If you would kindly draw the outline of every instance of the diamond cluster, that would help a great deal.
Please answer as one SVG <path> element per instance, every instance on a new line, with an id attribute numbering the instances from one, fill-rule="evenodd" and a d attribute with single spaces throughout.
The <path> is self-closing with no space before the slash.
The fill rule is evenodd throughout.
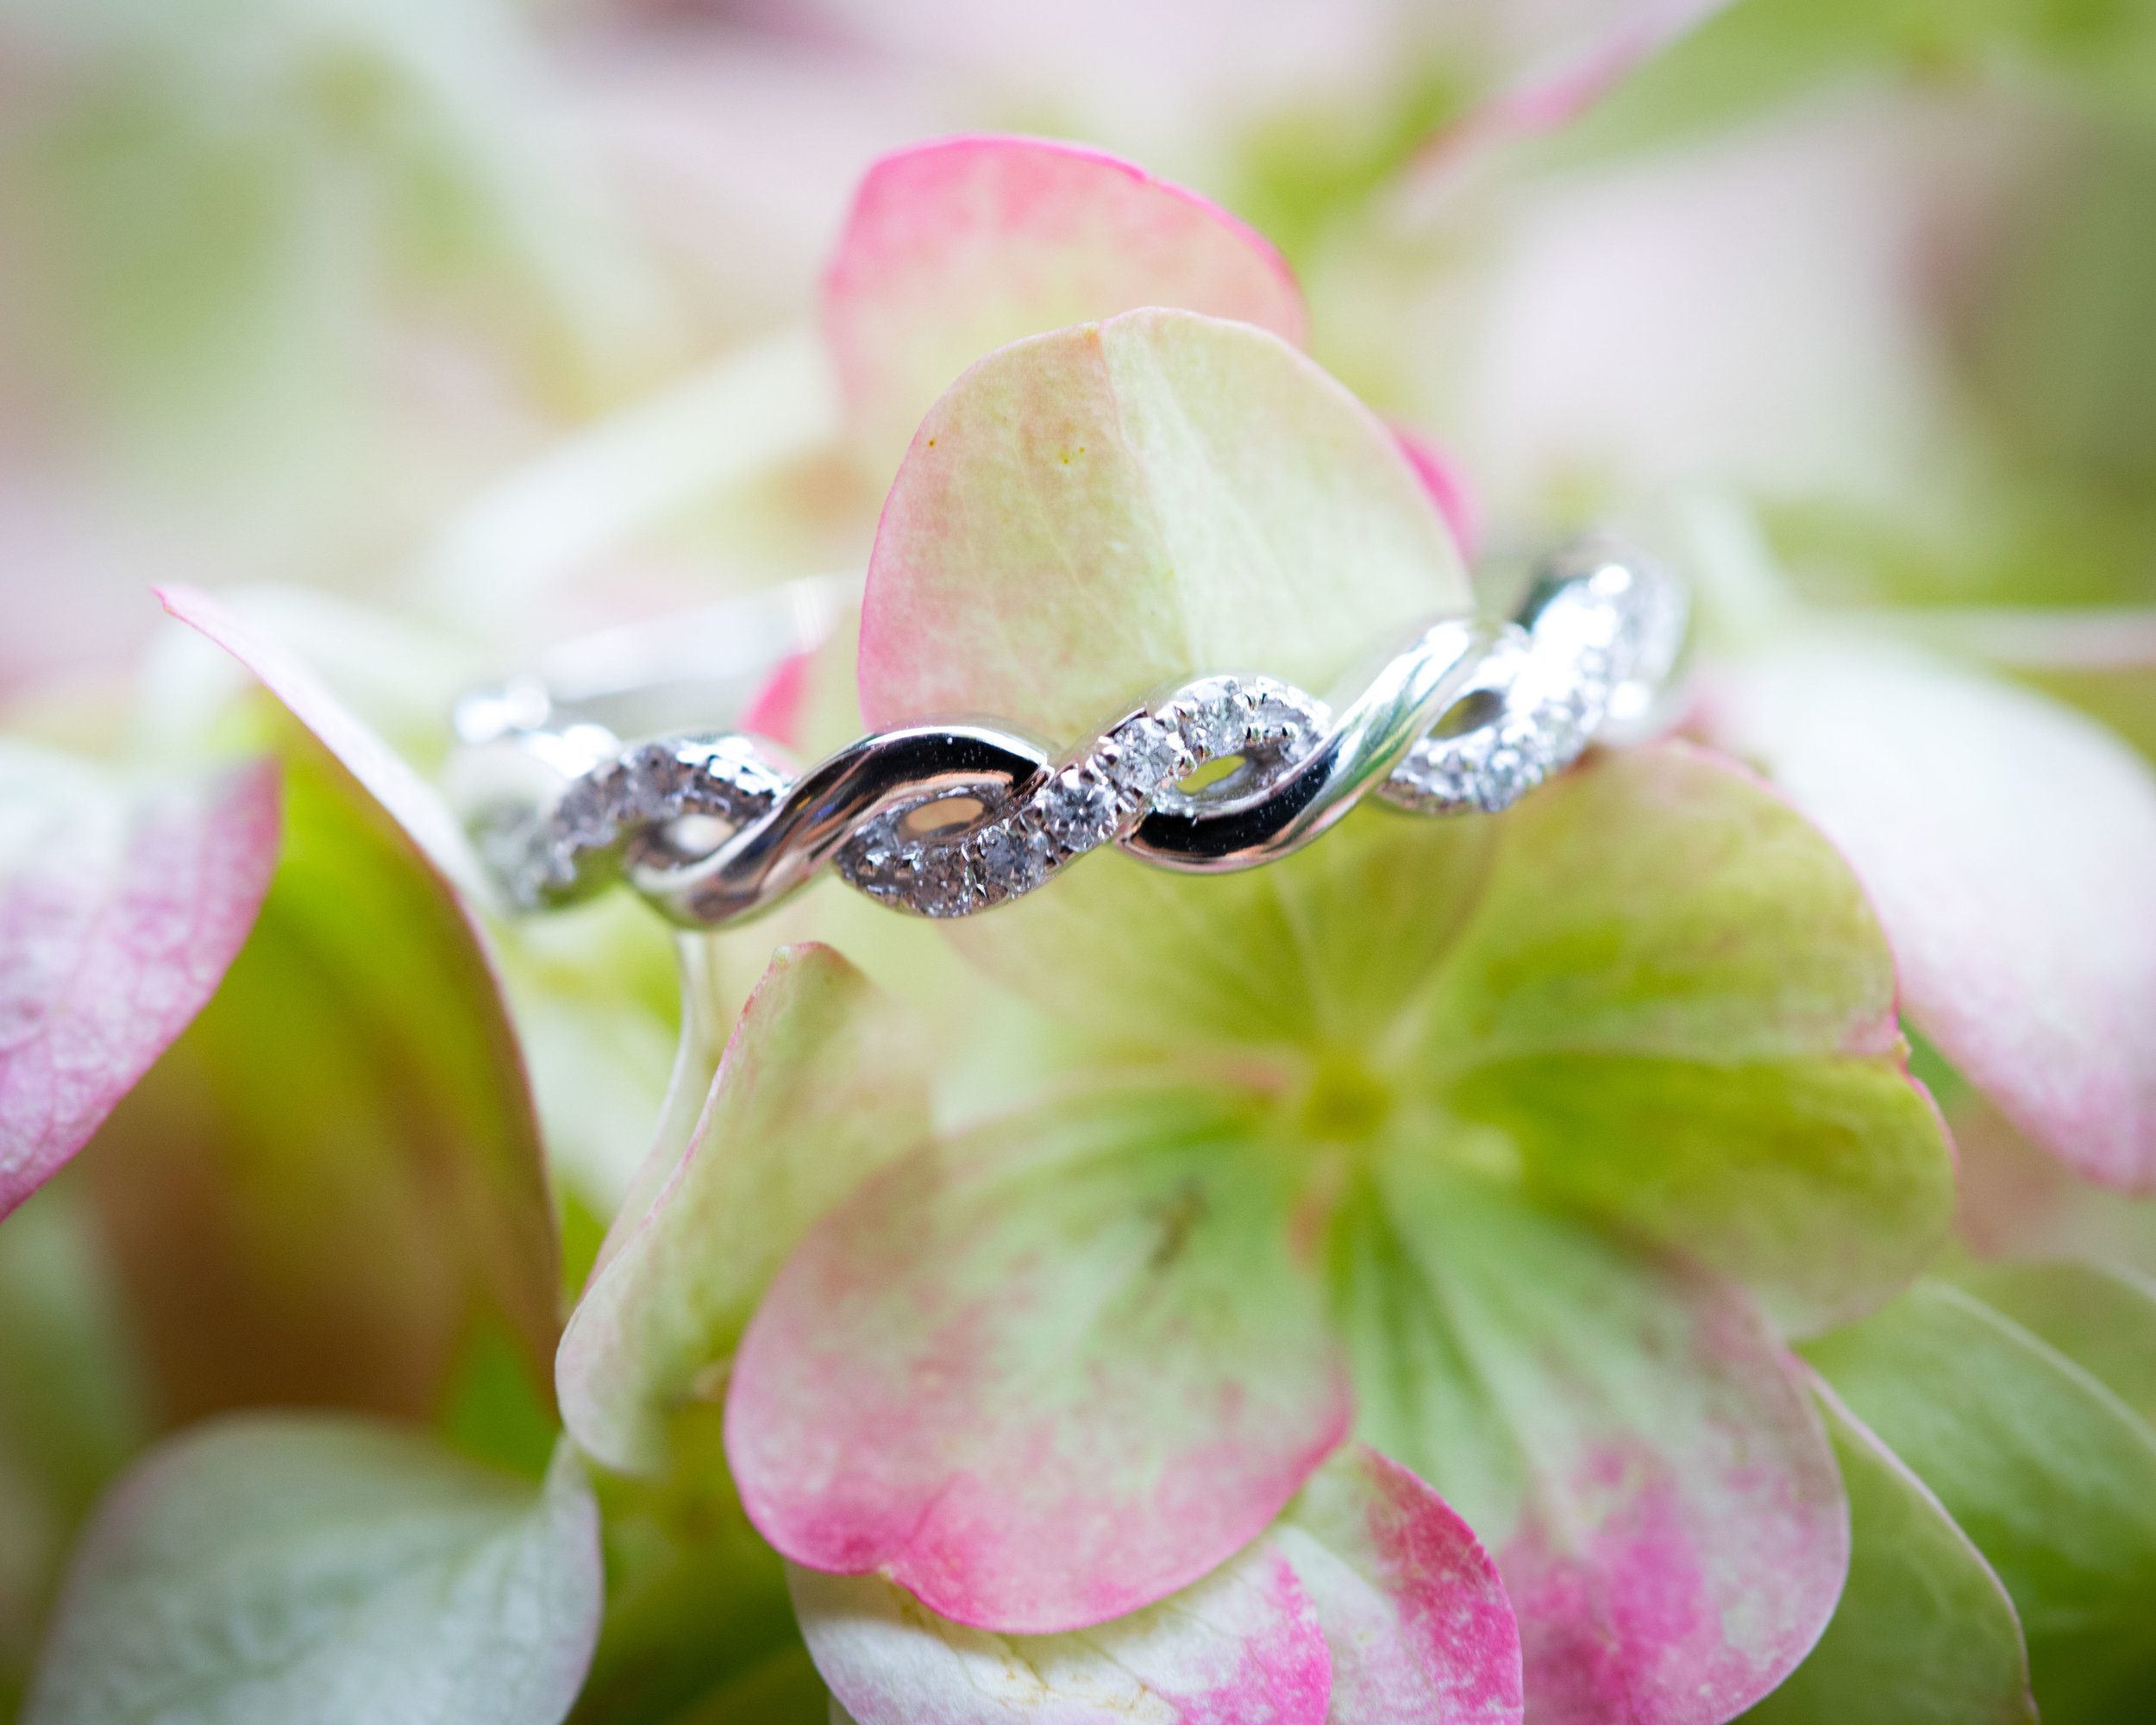
<path id="1" fill-rule="evenodd" d="M 608 877 L 633 847 L 661 843 L 668 829 L 686 818 L 700 817 L 736 830 L 768 814 L 792 786 L 793 778 L 769 762 L 746 736 L 712 733 L 637 744 L 573 780 L 548 815 L 518 831 L 499 828 L 482 836 L 482 851 L 496 861 L 514 901 L 529 908 L 567 902 Z"/>
<path id="2" fill-rule="evenodd" d="M 1671 627 L 1662 582 L 1645 579 L 1614 561 L 1556 590 L 1526 628 L 1507 624 L 1476 669 L 1461 699 L 1489 709 L 1474 722 L 1450 735 L 1443 724 L 1416 743 L 1377 794 L 1387 800 L 1421 813 L 1496 812 L 1575 762 L 1603 724 L 1617 691 L 1633 679 L 1658 634 Z"/>
<path id="3" fill-rule="evenodd" d="M 847 881 L 882 903 L 934 918 L 963 916 L 1033 891 L 1069 860 L 1127 835 L 1153 808 L 1194 806 L 1199 797 L 1178 789 L 1179 781 L 1210 762 L 1239 756 L 1248 764 L 1229 781 L 1238 790 L 1245 775 L 1269 779 L 1307 756 L 1331 722 L 1324 704 L 1271 677 L 1214 676 L 1193 682 L 1150 711 L 1141 709 L 1118 723 L 1082 754 L 1045 774 L 1011 805 L 986 811 L 956 829 L 922 831 L 937 800 L 911 801 L 878 813 L 836 855 L 835 864 Z"/>

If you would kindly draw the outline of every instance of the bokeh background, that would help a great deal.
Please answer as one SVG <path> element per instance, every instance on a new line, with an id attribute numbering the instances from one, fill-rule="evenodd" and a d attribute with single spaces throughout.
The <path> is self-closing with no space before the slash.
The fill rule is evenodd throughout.
<path id="1" fill-rule="evenodd" d="M 1284 248 L 1313 298 L 1315 354 L 1368 398 L 1448 451 L 1499 541 L 1683 486 L 1736 492 L 1793 578 L 1839 600 L 2114 606 L 2156 598 L 2156 9 L 2134 0 L 1272 0 L 1094 6 L 453 0 L 6 0 L 0 15 L 0 687 L 17 724 L 82 734 L 158 629 L 151 581 L 298 585 L 494 640 L 502 657 L 578 626 L 862 559 L 881 480 L 754 441 L 757 411 L 711 400 L 713 368 L 814 317 L 820 266 L 864 165 L 901 142 L 973 128 L 1028 130 L 1098 142 L 1219 198 Z M 567 461 L 611 434 L 643 440 L 613 461 Z M 2127 691 L 2077 690 L 2131 726 Z"/>

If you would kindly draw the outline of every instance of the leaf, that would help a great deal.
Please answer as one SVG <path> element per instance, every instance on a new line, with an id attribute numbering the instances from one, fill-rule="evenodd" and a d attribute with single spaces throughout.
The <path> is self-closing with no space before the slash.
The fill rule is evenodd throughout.
<path id="1" fill-rule="evenodd" d="M 2086 1178 L 2128 1190 L 2156 1190 L 2156 775 L 2123 743 L 2091 722 L 2034 693 L 1885 650 L 1820 644 L 1744 665 L 1733 673 L 1713 712 L 1715 739 L 1764 765 L 1843 850 L 1866 886 L 1896 949 L 1908 1015 L 1946 1058 L 2024 1132 Z"/>
<path id="2" fill-rule="evenodd" d="M 1344 1433 L 1346 1385 L 1325 1321 L 1319 1277 L 1290 1215 L 1304 1172 L 1224 1099 L 1198 1091 L 1131 1089 L 1074 1096 L 909 1156 L 877 1176 L 813 1228 L 772 1284 L 737 1353 L 728 1402 L 728 1452 L 749 1518 L 782 1553 L 807 1567 L 851 1573 L 879 1569 L 944 1617 L 1004 1632 L 1041 1634 L 1097 1623 L 1149 1604 L 1188 1584 L 1257 1535 Z"/>
<path id="3" fill-rule="evenodd" d="M 879 478 L 893 470 L 930 405 L 976 359 L 1010 341 L 1149 306 L 1177 307 L 1257 325 L 1300 345 L 1307 317 L 1294 279 L 1269 243 L 1216 205 L 1118 158 L 1084 147 L 1026 137 L 962 136 L 913 147 L 881 158 L 863 179 L 825 278 L 824 321 L 854 430 L 868 450 Z"/>
<path id="4" fill-rule="evenodd" d="M 64 1177 L 50 1182 L 0 1226 L 0 1718 L 15 1719 L 29 1678 L 32 1657 L 76 1528 L 106 1484 L 147 1441 L 150 1429 L 135 1358 L 120 1321 L 106 1264 L 78 1180 Z"/>
<path id="5" fill-rule="evenodd" d="M 25 1716 L 25 1725 L 142 1725 L 185 1717 L 241 1725 L 554 1725 L 567 1714 L 591 1653 L 602 1590 L 596 1509 L 578 1465 L 566 1449 L 538 1490 L 455 1460 L 414 1433 L 359 1420 L 285 1414 L 232 1418 L 183 1435 L 153 1452 L 109 1496 L 77 1552 Z"/>
<path id="6" fill-rule="evenodd" d="M 1856 879 L 1814 830 L 1749 776 L 1712 756 L 1674 744 L 1607 757 L 1549 786 L 1501 818 L 1485 893 L 1446 956 L 1420 1029 L 1420 1066 L 1405 1074 L 1463 1120 L 1498 1126 L 1523 1162 L 1530 1188 L 1626 1223 L 1751 1284 L 1785 1327 L 1812 1330 L 1875 1307 L 1911 1280 L 1946 1239 L 1954 1203 L 1952 1150 L 1929 1099 L 1909 1079 L 1894 1017 L 1892 958 Z"/>
<path id="7" fill-rule="evenodd" d="M 833 1695 L 857 1725 L 998 1725 L 1018 1719 L 1049 1725 L 1121 1725 L 1136 1716 L 1163 1725 L 1325 1725 L 1332 1672 L 1315 1612 L 1286 1556 L 1262 1540 L 1206 1576 L 1155 1604 L 1092 1628 L 1049 1634 L 1000 1634 L 933 1615 L 884 1575 L 834 1575 L 790 1566 L 789 1578 L 805 1637 Z"/>
<path id="8" fill-rule="evenodd" d="M 699 1375 L 727 1363 L 764 1288 L 807 1228 L 875 1169 L 927 1136 L 926 1056 L 905 1015 L 842 957 L 824 946 L 780 948 L 731 1036 L 693 1141 L 648 1211 L 618 1218 L 606 1262 L 572 1315 L 555 1365 L 563 1414 L 571 1432 L 589 1452 L 624 1471 L 651 1471 L 667 1456 L 667 1414 L 693 1392 Z"/>
<path id="9" fill-rule="evenodd" d="M 1995 1572 L 1922 1482 L 1822 1383 L 1814 1385 L 1833 1442 L 1851 1509 L 1852 1546 L 1849 1575 L 1834 1615 L 1821 1641 L 1786 1683 L 1743 1716 L 1752 1725 L 2036 1725 L 2026 1649 L 2013 1604 Z"/>
<path id="10" fill-rule="evenodd" d="M 1539 1720 L 1715 1725 L 1771 1690 L 1806 1654 L 1830 1617 L 1848 1563 L 1847 1515 L 1826 1436 L 1789 1360 L 1745 1293 L 1733 1283 L 1529 1203 L 1485 1180 L 1448 1171 L 1411 1145 L 1384 1159 L 1378 1183 L 1346 1210 L 1336 1250 L 1339 1307 L 1355 1364 L 1358 1437 L 1430 1481 L 1492 1551 L 1520 1627 L 1528 1709 Z"/>
<path id="11" fill-rule="evenodd" d="M 2131 1270 L 2093 1264 L 2056 1262 L 1971 1264 L 1946 1273 L 1950 1279 L 2073 1362 L 2120 1397 L 2144 1421 L 2156 1428 L 2156 1281 Z"/>
<path id="12" fill-rule="evenodd" d="M 166 781 L 129 795 L 93 765 L 8 744 L 0 759 L 8 799 L 0 823 L 0 1218 L 4 1218 L 80 1150 L 115 1107 L 208 1001 L 243 943 L 269 885 L 278 846 L 278 777 L 274 762 L 260 762 L 202 779 Z"/>
<path id="13" fill-rule="evenodd" d="M 1432 1489 L 1400 1465 L 1361 1445 L 1338 1452 L 1313 1474 L 1267 1538 L 1288 1559 L 1325 1630 L 1333 1673 L 1327 1725 L 1385 1725 L 1407 1720 L 1442 1721 L 1446 1725 L 1517 1725 L 1522 1716 L 1520 1632 L 1496 1570 L 1469 1527 Z"/>
<path id="14" fill-rule="evenodd" d="M 234 1406 L 326 1404 L 426 1418 L 441 1409 L 461 1361 L 489 1329 L 502 1333 L 542 1403 L 548 1404 L 559 1320 L 557 1248 L 537 1130 L 515 1039 L 480 938 L 457 897 L 382 807 L 308 738 L 296 737 L 286 759 L 284 852 L 254 932 L 209 1007 L 114 1113 L 84 1159 L 166 1419 L 177 1422 Z"/>
<path id="15" fill-rule="evenodd" d="M 861 650 L 862 712 L 879 727 L 962 712 L 990 712 L 1062 744 L 1085 737 L 1155 687 L 1213 670 L 1263 670 L 1319 693 L 1411 621 L 1469 608 L 1470 589 L 1440 516 L 1389 431 L 1340 386 L 1289 345 L 1262 329 L 1181 311 L 1145 310 L 1012 343 L 970 369 L 930 411 L 887 499 L 868 572 Z"/>
<path id="16" fill-rule="evenodd" d="M 2014 1598 L 2028 1639 L 2037 1699 L 2047 1722 L 2099 1718 L 2156 1679 L 2147 1627 L 2156 1609 L 2156 1433 L 2096 1378 L 2028 1332 L 1961 1289 L 1929 1280 L 1874 1317 L 1806 1345 L 1806 1354 L 1854 1412 L 1924 1481 L 1993 1566 Z"/>

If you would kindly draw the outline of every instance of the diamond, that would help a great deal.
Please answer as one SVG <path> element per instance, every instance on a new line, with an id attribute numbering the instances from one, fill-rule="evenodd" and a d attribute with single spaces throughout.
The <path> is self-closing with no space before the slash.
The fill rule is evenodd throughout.
<path id="1" fill-rule="evenodd" d="M 974 880 L 963 844 L 954 843 L 926 846 L 919 854 L 914 883 L 906 900 L 910 907 L 923 914 L 937 918 L 961 916 L 977 907 L 982 897 L 980 887 Z"/>
<path id="2" fill-rule="evenodd" d="M 1089 762 L 1082 762 L 1067 769 L 1049 783 L 1040 798 L 1041 814 L 1049 832 L 1067 850 L 1076 853 L 1094 848 L 1113 836 L 1118 824 L 1118 808 L 1113 787 L 1096 773 Z"/>
<path id="3" fill-rule="evenodd" d="M 1183 743 L 1200 762 L 1238 754 L 1246 744 L 1249 711 L 1238 684 L 1231 678 L 1214 678 L 1190 686 L 1172 703 Z"/>
<path id="4" fill-rule="evenodd" d="M 1180 779 L 1194 765 L 1177 733 L 1145 713 L 1127 719 L 1109 732 L 1094 757 L 1096 767 L 1129 800 L 1141 800 Z"/>
<path id="5" fill-rule="evenodd" d="M 976 862 L 981 883 L 993 901 L 1018 896 L 1037 887 L 1050 870 L 1052 857 L 1046 833 L 1013 818 L 982 831 L 975 841 Z"/>

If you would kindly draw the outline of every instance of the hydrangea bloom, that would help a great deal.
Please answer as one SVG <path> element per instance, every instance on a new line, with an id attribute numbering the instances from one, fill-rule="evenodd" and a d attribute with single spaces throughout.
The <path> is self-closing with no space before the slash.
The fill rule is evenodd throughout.
<path id="1" fill-rule="evenodd" d="M 2151 1679 L 2143 1624 L 2156 1597 L 2156 1297 L 2128 1275 L 1940 1259 L 1953 1195 L 1950 1150 L 1901 1043 L 1890 937 L 1912 972 L 1911 1014 L 2062 1153 L 2128 1182 L 2140 1142 L 2131 1007 L 2147 953 L 2067 922 L 2134 931 L 2140 780 L 2048 718 L 1973 694 L 1954 709 L 2009 756 L 2041 732 L 2080 781 L 2088 844 L 2040 852 L 1971 828 L 1977 886 L 2063 897 L 2040 938 L 1959 942 L 1892 832 L 1907 811 L 1877 794 L 1845 825 L 1831 798 L 1959 695 L 1888 671 L 1858 684 L 1912 723 L 1822 739 L 1765 665 L 1734 665 L 1701 724 L 1771 768 L 1848 844 L 1851 860 L 1743 766 L 1679 742 L 1592 760 L 1499 820 L 1441 826 L 1361 813 L 1294 861 L 1237 880 L 1188 881 L 1095 857 L 1038 898 L 956 931 L 975 1020 L 1028 998 L 1056 1045 L 1023 1102 L 956 1127 L 934 1083 L 950 1018 L 895 1000 L 827 944 L 782 945 L 736 1023 L 705 999 L 710 946 L 689 944 L 689 1023 L 666 1113 L 562 1333 L 541 1130 L 490 951 L 488 887 L 433 792 L 260 630 L 197 593 L 167 602 L 249 666 L 308 732 L 273 721 L 285 813 L 277 873 L 268 765 L 83 819 L 78 878 L 10 875 L 0 936 L 20 963 L 0 1199 L 18 1202 L 113 1111 L 85 1170 L 119 1252 L 166 1417 L 309 1402 L 428 1423 L 453 1446 L 348 1417 L 240 1417 L 160 1446 L 107 1502 L 79 1550 L 31 1704 L 34 1721 L 145 1717 L 204 1695 L 219 1718 L 799 1717 L 830 1689 L 856 1720 L 1687 1720 L 2029 1719 L 2032 1663 L 2051 1718 L 2126 1717 Z M 1324 687 L 1373 637 L 1470 599 L 1439 511 L 1458 493 L 1297 349 L 1303 310 L 1278 259 L 1219 211 L 1096 152 L 979 137 L 909 151 L 871 173 L 831 273 L 827 336 L 867 469 L 926 412 L 883 513 L 858 647 L 860 709 L 879 724 L 981 707 L 1065 738 L 1156 676 L 1242 662 Z M 758 712 L 802 728 L 851 639 L 768 690 Z M 1983 782 L 1958 756 L 1925 775 L 1935 820 L 1964 817 Z M 847 919 L 812 900 L 795 923 L 850 945 Z M 2058 1034 L 2030 1000 L 2053 977 L 2075 1019 Z M 893 937 L 923 965 L 937 931 Z M 1792 673 L 1806 702 L 1839 673 Z"/>

